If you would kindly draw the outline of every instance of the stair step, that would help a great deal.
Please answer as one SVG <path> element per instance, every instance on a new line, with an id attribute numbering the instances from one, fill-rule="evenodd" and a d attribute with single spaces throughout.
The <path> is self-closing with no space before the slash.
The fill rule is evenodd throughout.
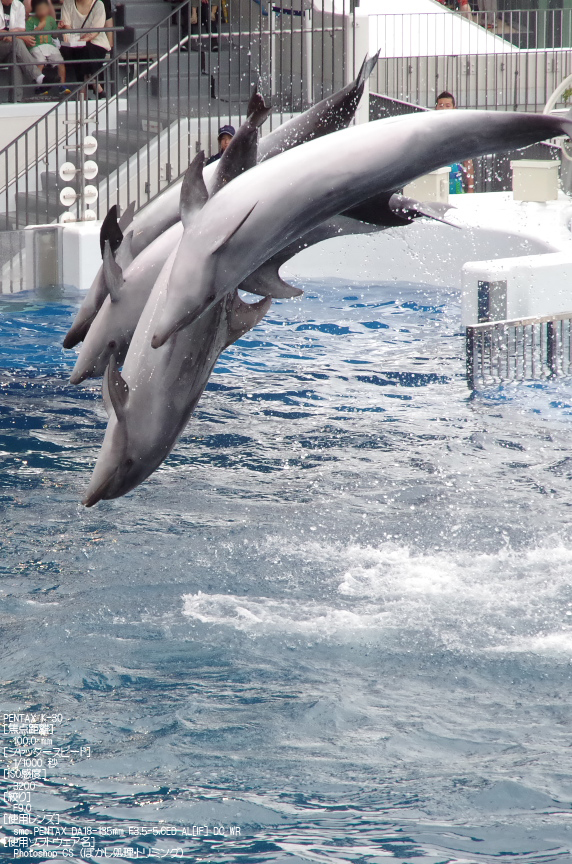
<path id="1" fill-rule="evenodd" d="M 59 194 L 49 193 L 40 191 L 36 192 L 20 192 L 16 193 L 15 198 L 16 205 L 20 214 L 20 221 L 22 221 L 27 213 L 27 220 L 28 224 L 47 222 L 58 217 L 65 209 L 61 204 L 59 200 Z"/>
<path id="2" fill-rule="evenodd" d="M 59 192 L 64 186 L 69 185 L 60 178 L 56 172 L 43 172 L 40 174 L 41 188 L 43 192 Z"/>
<path id="3" fill-rule="evenodd" d="M 123 25 L 127 25 L 141 27 L 148 29 L 162 21 L 172 10 L 171 4 L 164 2 L 157 2 L 157 0 L 150 0 L 150 3 L 145 0 L 136 0 L 136 2 L 129 2 L 125 0 L 122 4 L 122 16 Z"/>
<path id="4" fill-rule="evenodd" d="M 155 133 L 146 134 L 142 129 L 132 129 L 113 131 L 108 132 L 104 131 L 98 133 L 94 136 L 98 141 L 99 147 L 98 152 L 100 155 L 115 151 L 122 154 L 124 159 L 131 155 L 146 144 L 150 140 L 155 137 Z"/>

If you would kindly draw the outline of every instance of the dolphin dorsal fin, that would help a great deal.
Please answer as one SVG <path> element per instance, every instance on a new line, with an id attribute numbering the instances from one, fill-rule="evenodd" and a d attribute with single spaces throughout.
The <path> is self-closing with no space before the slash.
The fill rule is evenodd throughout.
<path id="1" fill-rule="evenodd" d="M 267 297 L 257 303 L 251 304 L 244 303 L 240 298 L 236 289 L 233 300 L 228 323 L 228 333 L 225 348 L 232 344 L 257 324 L 264 316 L 270 307 L 272 301 L 270 297 Z"/>
<path id="2" fill-rule="evenodd" d="M 266 104 L 263 97 L 255 89 L 248 104 L 247 111 L 247 121 L 257 128 L 263 124 L 271 112 L 272 110 L 272 106 Z"/>
<path id="3" fill-rule="evenodd" d="M 112 253 L 110 243 L 106 239 L 105 244 L 103 262 L 103 271 L 106 284 L 110 296 L 111 302 L 117 302 L 120 296 L 120 292 L 124 282 L 122 269 L 116 261 Z"/>
<path id="4" fill-rule="evenodd" d="M 102 258 L 104 257 L 105 247 L 106 240 L 110 245 L 111 251 L 114 255 L 121 244 L 123 237 L 123 233 L 119 225 L 117 215 L 117 206 L 113 205 L 109 210 L 101 225 L 100 234 L 100 246 Z"/>
<path id="5" fill-rule="evenodd" d="M 134 218 L 136 202 L 132 200 L 122 213 L 118 220 L 118 225 L 121 231 L 124 232 L 126 228 L 130 225 Z"/>
<path id="6" fill-rule="evenodd" d="M 132 263 L 134 259 L 132 246 L 133 236 L 133 231 L 131 230 L 125 234 L 122 242 L 116 254 L 115 258 L 117 262 L 124 270 Z"/>
<path id="7" fill-rule="evenodd" d="M 304 292 L 300 289 L 285 282 L 279 275 L 279 268 L 283 262 L 282 257 L 278 255 L 278 261 L 273 258 L 266 262 L 243 281 L 238 287 L 242 290 L 258 295 L 270 297 L 276 299 L 288 299 L 301 296 Z"/>
<path id="8" fill-rule="evenodd" d="M 203 171 L 205 159 L 204 151 L 201 150 L 191 163 L 184 176 L 181 188 L 180 209 L 180 215 L 184 229 L 188 228 L 192 221 L 194 216 L 205 204 L 209 197 L 203 176 Z"/>
<path id="9" fill-rule="evenodd" d="M 371 57 L 366 54 L 364 60 L 356 78 L 356 86 L 359 87 L 365 83 L 370 76 L 378 61 L 381 51 L 381 49 Z"/>
<path id="10" fill-rule="evenodd" d="M 125 408 L 127 404 L 129 393 L 129 388 L 122 376 L 119 370 L 115 356 L 111 355 L 110 360 L 105 373 L 105 382 L 103 386 L 103 391 L 104 399 L 108 399 L 107 406 L 111 405 L 119 422 L 125 417 Z"/>

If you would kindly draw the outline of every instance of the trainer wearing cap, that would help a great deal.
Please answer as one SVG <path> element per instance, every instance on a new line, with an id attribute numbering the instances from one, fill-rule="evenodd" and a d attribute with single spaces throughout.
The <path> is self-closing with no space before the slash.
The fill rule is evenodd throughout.
<path id="1" fill-rule="evenodd" d="M 221 158 L 222 154 L 228 146 L 235 134 L 235 128 L 231 125 L 223 125 L 219 130 L 218 134 L 219 152 L 211 157 L 206 164 L 210 164 L 215 161 Z"/>

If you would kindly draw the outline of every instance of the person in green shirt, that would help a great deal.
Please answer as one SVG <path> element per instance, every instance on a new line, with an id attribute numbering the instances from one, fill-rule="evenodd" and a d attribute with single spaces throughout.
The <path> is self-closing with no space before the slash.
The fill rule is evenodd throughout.
<path id="1" fill-rule="evenodd" d="M 66 72 L 64 61 L 60 50 L 54 43 L 53 36 L 48 34 L 44 35 L 42 31 L 57 31 L 57 23 L 50 13 L 52 8 L 49 0 L 32 0 L 31 5 L 32 13 L 26 22 L 26 31 L 35 37 L 35 46 L 30 48 L 30 53 L 39 62 L 41 70 L 45 65 L 57 64 L 61 83 L 59 90 L 59 95 L 68 95 L 71 91 L 65 86 Z M 44 95 L 48 95 L 49 91 L 47 89 Z"/>

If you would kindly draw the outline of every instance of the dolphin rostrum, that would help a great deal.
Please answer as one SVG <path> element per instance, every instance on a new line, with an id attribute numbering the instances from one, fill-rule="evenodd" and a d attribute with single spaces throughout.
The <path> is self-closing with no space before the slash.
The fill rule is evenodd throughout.
<path id="1" fill-rule="evenodd" d="M 207 202 L 195 227 L 184 232 L 170 278 L 166 301 L 153 333 L 153 345 L 158 348 L 174 333 L 196 320 L 207 309 L 275 254 L 325 220 L 359 205 L 373 195 L 397 189 L 442 165 L 488 153 L 517 149 L 558 135 L 572 133 L 572 118 L 547 115 L 478 111 L 422 113 L 381 120 L 343 130 L 304 144 L 261 164 L 239 177 Z"/>
<path id="2" fill-rule="evenodd" d="M 264 137 L 259 143 L 258 160 L 267 159 L 283 150 L 343 128 L 351 121 L 363 92 L 365 81 L 377 62 L 377 56 L 365 60 L 356 79 L 337 93 L 325 99 L 297 117 L 281 125 Z M 180 215 L 179 205 L 182 181 L 175 183 L 139 211 L 128 225 L 119 225 L 129 238 L 128 263 L 136 257 L 159 236 L 179 221 Z M 108 292 L 102 267 L 82 303 L 64 340 L 64 347 L 70 349 L 82 341 L 104 300 Z M 215 180 L 218 164 L 214 163 L 205 167 L 204 176 L 207 187 Z M 103 254 L 104 238 L 101 245 Z"/>

